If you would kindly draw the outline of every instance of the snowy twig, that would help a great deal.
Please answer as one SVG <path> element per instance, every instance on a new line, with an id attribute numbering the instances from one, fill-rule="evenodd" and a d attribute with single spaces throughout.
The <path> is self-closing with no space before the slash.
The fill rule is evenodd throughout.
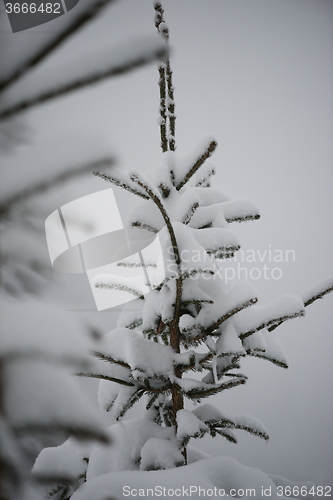
<path id="1" fill-rule="evenodd" d="M 68 181 L 77 176 L 91 173 L 93 169 L 100 167 L 109 167 L 114 164 L 114 160 L 111 158 L 107 158 L 99 160 L 77 167 L 71 167 L 56 175 L 38 183 L 29 188 L 23 190 L 0 202 L 0 218 L 2 218 L 8 214 L 18 203 L 22 203 L 36 195 L 40 194 Z"/>
<path id="2" fill-rule="evenodd" d="M 168 150 L 175 151 L 176 147 L 175 142 L 175 124 L 176 118 L 175 114 L 174 91 L 172 80 L 172 72 L 169 59 L 168 57 L 160 66 L 159 68 L 160 108 L 161 122 L 160 126 L 162 151 L 164 152 Z M 155 14 L 155 25 L 158 31 L 167 44 L 168 43 L 169 37 L 169 29 L 165 22 L 163 17 L 164 11 L 160 2 L 154 2 Z M 167 118 L 169 122 L 169 137 L 167 133 Z"/>
<path id="3" fill-rule="evenodd" d="M 179 251 L 174 230 L 169 216 L 165 207 L 162 201 L 158 195 L 153 191 L 151 187 L 148 186 L 146 182 L 141 179 L 137 174 L 132 174 L 130 178 L 134 182 L 136 182 L 139 186 L 145 190 L 148 196 L 155 204 L 159 210 L 166 224 L 168 230 L 172 245 L 175 261 L 178 266 L 180 265 L 180 258 Z"/>
<path id="4" fill-rule="evenodd" d="M 211 141 L 210 143 L 203 154 L 199 157 L 195 163 L 176 187 L 177 190 L 180 190 L 189 180 L 198 170 L 203 164 L 212 154 L 216 148 L 217 146 L 217 142 L 215 141 Z"/>
<path id="5" fill-rule="evenodd" d="M 160 93 L 160 128 L 161 146 L 162 152 L 166 152 L 168 150 L 167 129 L 166 122 L 167 118 L 166 111 L 166 88 L 165 69 L 164 64 L 158 68 L 159 74 L 159 82 L 158 82 Z"/>
<path id="6" fill-rule="evenodd" d="M 305 308 L 306 307 L 311 304 L 315 301 L 322 298 L 324 296 L 332 291 L 333 291 L 333 278 L 332 276 L 323 281 L 323 282 L 313 289 L 309 290 L 309 291 L 304 293 L 301 297 L 304 303 Z"/>
<path id="7" fill-rule="evenodd" d="M 321 283 L 315 287 L 304 293 L 301 297 L 303 301 L 305 307 L 310 305 L 317 300 L 323 298 L 327 294 L 333 291 L 333 277 L 329 277 Z M 267 329 L 271 332 L 283 323 L 286 319 L 282 319 L 276 324 Z"/>
<path id="8" fill-rule="evenodd" d="M 242 217 L 238 216 L 233 217 L 231 218 L 225 217 L 226 222 L 230 223 L 235 222 L 241 222 L 258 220 L 260 217 L 260 215 L 258 214 L 253 214 L 251 215 L 247 215 Z"/>
<path id="9" fill-rule="evenodd" d="M 197 202 L 195 202 L 190 208 L 188 212 L 183 220 L 183 224 L 188 225 L 191 220 L 195 212 L 199 207 L 199 203 Z"/>
<path id="10" fill-rule="evenodd" d="M 276 327 L 280 325 L 286 321 L 290 319 L 295 319 L 293 318 L 301 317 L 305 315 L 305 312 L 306 311 L 302 310 L 297 312 L 289 314 L 283 315 L 282 317 L 278 318 L 273 318 L 269 320 L 265 321 L 256 327 L 248 331 L 239 334 L 239 338 L 242 340 L 256 332 L 266 328 L 270 331 L 274 330 Z"/>
<path id="11" fill-rule="evenodd" d="M 131 225 L 133 227 L 138 227 L 138 228 L 147 230 L 155 234 L 159 232 L 159 230 L 151 225 L 149 225 L 145 223 L 138 221 L 134 221 L 136 222 L 132 222 Z"/>
<path id="12" fill-rule="evenodd" d="M 264 353 L 258 351 L 254 351 L 249 349 L 246 351 L 248 356 L 249 354 L 250 356 L 259 358 L 267 360 L 280 367 L 286 369 L 288 368 L 288 364 L 285 362 L 277 359 L 273 357 L 269 356 Z"/>
<path id="13" fill-rule="evenodd" d="M 207 397 L 218 393 L 224 390 L 232 388 L 246 383 L 246 379 L 242 378 L 236 380 L 232 379 L 227 381 L 220 384 L 216 384 L 209 386 L 206 383 L 206 387 L 192 389 L 186 392 L 180 389 L 188 398 L 193 399 L 199 399 Z"/>
<path id="14" fill-rule="evenodd" d="M 166 63 L 164 60 L 158 69 L 159 73 L 159 82 L 158 82 L 160 93 L 160 131 L 162 153 L 168 151 L 167 127 L 166 123 L 167 119 L 166 98 Z M 158 31 L 167 43 L 168 39 L 168 33 L 160 29 L 160 27 L 163 22 L 163 15 L 164 11 L 160 3 L 156 2 L 154 5 L 155 11 L 155 25 Z"/>
<path id="15" fill-rule="evenodd" d="M 88 3 L 84 11 L 79 14 L 78 16 L 74 17 L 72 22 L 66 26 L 64 30 L 57 32 L 54 38 L 53 38 L 35 54 L 28 60 L 25 60 L 23 64 L 19 67 L 6 79 L 0 81 L 0 92 L 20 78 L 28 72 L 32 68 L 38 64 L 49 55 L 71 36 L 74 34 L 88 22 L 89 22 L 104 8 L 109 4 L 114 2 L 116 0 L 93 0 Z"/>
<path id="16" fill-rule="evenodd" d="M 122 188 L 148 201 L 150 198 L 142 192 L 139 191 L 130 185 L 130 180 L 125 172 L 118 170 L 120 171 L 113 172 L 111 176 L 103 173 L 97 172 L 93 172 L 94 175 L 99 177 L 104 180 L 112 183 L 117 186 Z"/>
<path id="17" fill-rule="evenodd" d="M 128 286 L 121 283 L 113 282 L 96 282 L 94 286 L 99 289 L 105 289 L 116 290 L 129 293 L 143 300 L 144 298 L 141 291 L 138 290 Z"/>
<path id="18" fill-rule="evenodd" d="M 252 298 L 227 312 L 215 322 L 204 331 L 204 336 L 211 334 L 215 330 L 225 321 L 232 316 L 246 308 L 247 308 L 256 303 L 257 303 L 258 299 L 256 298 Z"/>

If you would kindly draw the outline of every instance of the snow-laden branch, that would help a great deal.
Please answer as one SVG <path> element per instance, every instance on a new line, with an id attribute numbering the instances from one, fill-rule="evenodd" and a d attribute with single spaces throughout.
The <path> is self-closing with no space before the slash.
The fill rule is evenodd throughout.
<path id="1" fill-rule="evenodd" d="M 186 379 L 177 380 L 177 384 L 181 392 L 187 397 L 192 400 L 196 400 L 208 397 L 212 395 L 217 394 L 223 390 L 230 389 L 237 386 L 242 385 L 246 383 L 246 377 L 238 377 L 240 378 L 225 381 L 215 384 L 208 384 L 203 382 Z M 187 386 L 190 382 L 190 387 Z"/>
<path id="2" fill-rule="evenodd" d="M 0 112 L 0 121 L 9 118 L 21 112 L 53 99 L 98 82 L 104 79 L 120 75 L 160 58 L 164 56 L 167 50 L 164 44 L 153 38 L 145 40 L 141 39 L 126 45 L 119 49 L 111 48 L 100 50 L 94 54 L 86 54 L 79 64 L 77 59 L 69 62 L 50 75 L 41 79 L 34 75 L 30 75 L 19 83 L 19 90 L 12 89 L 11 95 L 4 94 L 4 104 Z M 15 98 L 17 92 L 20 98 Z"/>
<path id="3" fill-rule="evenodd" d="M 217 142 L 212 140 L 206 148 L 204 152 L 196 161 L 187 172 L 179 183 L 177 184 L 176 189 L 179 190 L 183 187 L 198 170 L 203 164 L 212 154 L 216 148 L 217 146 Z"/>
<path id="4" fill-rule="evenodd" d="M 333 291 L 333 276 L 330 276 L 321 282 L 317 285 L 301 295 L 301 297 L 304 303 L 305 308 L 306 307 L 311 304 L 315 301 L 322 298 L 324 296 L 332 291 Z"/>
<path id="5" fill-rule="evenodd" d="M 205 404 L 194 410 L 192 412 L 199 420 L 203 422 L 212 430 L 217 431 L 218 428 L 223 429 L 239 429 L 244 430 L 254 435 L 262 438 L 268 441 L 269 437 L 267 430 L 257 418 L 248 415 L 240 416 L 228 416 L 224 414 L 217 408 L 209 404 Z"/>
<path id="6" fill-rule="evenodd" d="M 152 199 L 155 204 L 159 210 L 165 222 L 171 240 L 175 261 L 179 267 L 180 262 L 180 258 L 179 251 L 175 234 L 171 221 L 166 208 L 159 195 L 154 192 L 154 188 L 136 174 L 132 174 L 130 177 L 132 181 L 138 184 L 146 192 L 150 199 Z"/>
<path id="7" fill-rule="evenodd" d="M 114 281 L 116 276 L 112 277 L 113 281 L 110 280 L 107 275 L 99 277 L 95 280 L 94 286 L 99 289 L 110 290 L 116 290 L 120 292 L 124 292 L 129 293 L 140 299 L 144 300 L 144 296 L 141 291 L 125 284 L 121 281 L 119 276 L 119 281 Z"/>
<path id="8" fill-rule="evenodd" d="M 244 339 L 252 334 L 265 328 L 268 328 L 279 324 L 289 319 L 304 316 L 305 314 L 303 301 L 298 297 L 286 293 L 269 304 L 244 311 L 235 318 L 235 327 L 239 335 L 240 339 Z"/>
<path id="9" fill-rule="evenodd" d="M 327 278 L 314 287 L 305 292 L 301 296 L 301 300 L 302 298 L 305 307 L 311 304 L 317 300 L 323 298 L 327 294 L 333 291 L 333 276 Z M 282 318 L 277 323 L 269 327 L 268 330 L 270 332 L 274 330 L 279 326 L 287 319 Z"/>

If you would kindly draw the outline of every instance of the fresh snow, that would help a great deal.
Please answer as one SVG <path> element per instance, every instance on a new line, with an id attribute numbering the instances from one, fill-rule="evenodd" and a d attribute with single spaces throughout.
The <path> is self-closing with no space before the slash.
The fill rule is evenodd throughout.
<path id="1" fill-rule="evenodd" d="M 103 474 L 93 478 L 79 488 L 73 495 L 72 500 L 104 500 L 111 497 L 115 500 L 122 500 L 127 497 L 132 498 L 139 495 L 148 497 L 156 500 L 169 492 L 169 496 L 177 495 L 185 498 L 191 494 L 190 498 L 194 500 L 201 500 L 205 491 L 211 496 L 218 490 L 223 489 L 226 495 L 230 495 L 230 490 L 249 490 L 254 488 L 255 492 L 251 495 L 261 498 L 265 498 L 262 493 L 263 489 L 269 492 L 269 497 L 274 500 L 278 500 L 286 497 L 278 495 L 274 479 L 278 482 L 279 478 L 272 477 L 259 470 L 244 465 L 234 459 L 222 457 L 213 457 L 199 460 L 184 467 L 180 467 L 169 470 L 153 471 L 123 471 Z M 245 492 L 239 492 L 238 497 L 244 496 Z M 304 483 L 291 483 L 298 486 Z M 310 496 L 301 498 L 313 498 Z"/>
<path id="2" fill-rule="evenodd" d="M 135 332 L 125 328 L 117 328 L 104 336 L 105 344 L 103 347 L 103 353 L 110 356 L 116 360 L 121 360 L 128 364 L 131 368 L 133 378 L 136 372 L 138 377 L 147 376 L 152 377 L 159 375 L 168 374 L 172 377 L 173 357 L 174 353 L 171 347 L 159 344 L 145 339 Z"/>
<path id="3" fill-rule="evenodd" d="M 264 306 L 255 306 L 240 312 L 235 318 L 234 321 L 235 327 L 239 335 L 258 330 L 268 325 L 276 323 L 282 318 L 300 316 L 304 315 L 304 305 L 302 299 L 296 296 L 290 294 L 286 294 L 279 297 L 272 302 Z"/>
<path id="4" fill-rule="evenodd" d="M 192 437 L 200 437 L 209 430 L 208 426 L 201 420 L 192 412 L 186 409 L 182 409 L 177 412 L 177 438 L 180 440 L 181 444 L 188 436 Z"/>
<path id="5" fill-rule="evenodd" d="M 171 469 L 183 464 L 184 458 L 181 453 L 175 440 L 172 441 L 153 437 L 148 439 L 141 450 L 141 456 L 140 471 L 164 469 Z"/>

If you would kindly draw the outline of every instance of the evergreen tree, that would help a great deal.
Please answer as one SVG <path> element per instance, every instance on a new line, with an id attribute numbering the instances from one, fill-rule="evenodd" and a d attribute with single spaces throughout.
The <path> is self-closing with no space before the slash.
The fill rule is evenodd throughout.
<path id="1" fill-rule="evenodd" d="M 114 169 L 108 174 L 96 172 L 99 177 L 132 193 L 142 202 L 133 209 L 130 218 L 131 228 L 129 232 L 133 253 L 117 262 L 121 269 L 141 268 L 146 278 L 145 283 L 102 275 L 96 277 L 95 285 L 107 294 L 109 289 L 137 298 L 138 311 L 124 307 L 116 329 L 105 335 L 94 355 L 89 368 L 78 371 L 77 375 L 100 379 L 99 402 L 105 411 L 113 410 L 115 417 L 122 422 L 106 430 L 114 445 L 109 448 L 96 446 L 89 450 L 80 446 L 71 438 L 60 447 L 44 449 L 36 461 L 33 473 L 49 475 L 54 471 L 68 471 L 75 479 L 71 486 L 63 482 L 50 492 L 50 497 L 63 500 L 70 498 L 74 489 L 87 477 L 87 483 L 75 493 L 73 499 L 109 498 L 115 478 L 112 474 L 108 483 L 107 472 L 173 468 L 193 461 L 193 451 L 188 444 L 191 438 L 220 435 L 233 443 L 237 441 L 234 429 L 241 429 L 267 440 L 268 432 L 256 418 L 247 416 L 234 417 L 205 402 L 207 397 L 246 383 L 246 376 L 239 371 L 241 360 L 246 356 L 263 358 L 283 368 L 288 368 L 284 352 L 271 333 L 286 320 L 304 315 L 304 308 L 333 289 L 332 277 L 301 297 L 286 295 L 265 306 L 258 306 L 256 292 L 249 283 L 227 284 L 223 279 L 224 264 L 240 249 L 239 241 L 228 228 L 229 223 L 259 219 L 259 210 L 252 202 L 231 200 L 219 190 L 209 187 L 214 168 L 206 162 L 217 147 L 215 139 L 209 139 L 184 160 L 176 154 L 174 93 L 170 63 L 167 57 L 159 66 L 160 122 L 162 161 L 158 171 L 154 168 L 143 176 Z M 207 468 L 211 465 L 215 475 L 236 477 L 240 470 L 236 468 L 229 474 L 228 463 L 221 460 L 201 466 L 208 478 Z M 141 398 L 145 398 L 145 418 L 122 420 L 127 411 Z M 161 4 L 157 2 L 155 22 L 161 37 L 168 43 L 169 32 L 164 20 Z M 194 410 L 184 408 L 186 401 L 196 404 Z M 242 480 L 247 488 L 249 475 L 246 470 Z M 258 480 L 262 486 L 268 477 L 262 474 Z M 148 243 L 154 249 L 146 253 Z M 276 477 L 273 482 L 278 485 L 281 478 Z M 118 481 L 123 484 L 124 475 Z"/>
<path id="2" fill-rule="evenodd" d="M 160 242 L 164 269 L 160 280 L 161 259 L 158 253 L 147 258 L 129 257 L 118 262 L 118 267 L 143 267 L 149 286 L 154 289 L 145 296 L 144 287 L 128 284 L 118 277 L 102 275 L 96 277 L 95 286 L 104 289 L 118 289 L 120 293 L 133 294 L 143 304 L 139 313 L 124 310 L 119 320 L 118 327 L 105 336 L 103 348 L 93 354 L 102 363 L 96 363 L 95 370 L 79 374 L 101 379 L 99 393 L 100 404 L 107 411 L 113 409 L 118 421 L 141 397 L 146 396 L 146 418 L 165 428 L 171 428 L 173 433 L 162 436 L 152 433 L 136 459 L 141 469 L 166 468 L 186 463 L 186 448 L 190 438 L 200 438 L 206 434 L 213 436 L 220 435 L 232 442 L 237 442 L 233 429 L 241 429 L 267 440 L 269 436 L 265 428 L 257 419 L 248 416 L 230 417 L 210 404 L 200 404 L 193 410 L 185 409 L 183 401 L 188 400 L 196 404 L 212 395 L 245 384 L 247 377 L 239 371 L 241 361 L 246 355 L 262 358 L 287 369 L 284 351 L 270 333 L 285 321 L 305 314 L 304 308 L 333 289 L 331 277 L 302 298 L 286 295 L 265 306 L 258 306 L 256 292 L 249 283 L 227 284 L 223 279 L 224 262 L 240 249 L 238 240 L 228 227 L 230 223 L 257 220 L 260 216 L 257 207 L 250 201 L 231 201 L 222 191 L 209 187 L 214 168 L 207 162 L 217 146 L 217 141 L 210 139 L 188 158 L 179 158 L 176 152 L 174 92 L 170 62 L 167 56 L 159 66 L 161 148 L 163 155 L 160 167 L 147 172 L 144 176 L 134 172 L 129 174 L 115 168 L 111 174 L 96 172 L 99 177 L 130 192 L 142 200 L 130 215 L 132 244 L 151 235 Z M 160 36 L 168 43 L 169 31 L 163 17 L 163 9 L 160 3 L 155 2 L 155 23 Z M 161 460 L 158 456 L 163 447 L 169 448 L 168 460 Z M 204 375 L 191 377 L 191 373 Z"/>

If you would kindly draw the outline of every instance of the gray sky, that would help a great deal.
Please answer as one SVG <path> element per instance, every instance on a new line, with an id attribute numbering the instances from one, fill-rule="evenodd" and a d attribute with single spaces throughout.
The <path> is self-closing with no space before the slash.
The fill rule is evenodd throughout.
<path id="1" fill-rule="evenodd" d="M 244 250 L 295 250 L 295 262 L 281 263 L 282 279 L 254 280 L 262 305 L 283 293 L 299 294 L 332 273 L 333 237 L 332 227 L 333 147 L 333 64 L 331 50 L 333 43 L 333 3 L 329 0 L 163 0 L 165 16 L 170 29 L 177 115 L 176 137 L 179 154 L 189 152 L 207 133 L 214 136 L 220 144 L 212 159 L 218 173 L 212 183 L 234 199 L 251 199 L 260 207 L 261 221 L 229 227 L 239 235 Z M 207 439 L 196 445 L 215 455 L 232 456 L 249 465 L 296 480 L 312 480 L 322 485 L 330 484 L 333 465 L 332 398 L 332 296 L 307 308 L 306 319 L 293 320 L 273 332 L 286 350 L 290 368 L 285 371 L 261 360 L 252 359 L 243 364 L 243 372 L 250 377 L 246 386 L 216 397 L 214 402 L 231 414 L 251 414 L 263 421 L 272 436 L 268 444 L 239 432 L 239 445 L 233 445 L 218 439 Z M 108 150 L 116 152 L 120 167 L 142 171 L 160 162 L 157 73 L 155 63 L 147 67 L 36 109 L 27 116 L 34 131 L 32 146 L 22 147 L 7 161 L 8 169 L 14 169 L 27 177 L 34 168 L 38 175 L 45 157 L 47 167 L 96 151 Z M 137 35 L 154 34 L 152 1 L 148 0 L 122 0 L 50 59 L 48 66 L 108 43 L 119 43 Z M 108 187 L 99 180 L 90 178 L 53 200 L 54 208 L 84 194 Z M 128 206 L 136 202 L 131 196 L 117 193 L 124 218 Z M 17 180 L 7 175 L 5 182 L 9 185 Z M 265 265 L 276 267 L 265 259 Z"/>

